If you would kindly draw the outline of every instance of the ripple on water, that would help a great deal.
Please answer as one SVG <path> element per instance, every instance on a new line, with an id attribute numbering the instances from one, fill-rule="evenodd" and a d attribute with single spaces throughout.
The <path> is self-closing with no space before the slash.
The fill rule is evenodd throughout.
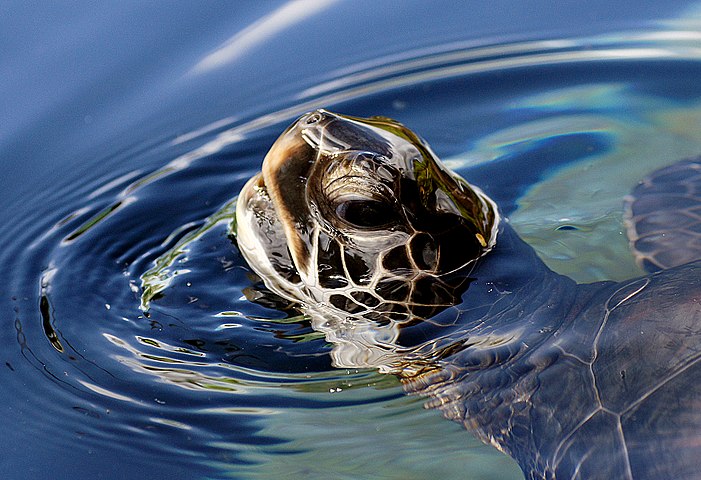
<path id="1" fill-rule="evenodd" d="M 12 405 L 27 421 L 27 434 L 54 440 L 44 447 L 65 456 L 80 442 L 81 448 L 99 453 L 114 448 L 114 458 L 141 458 L 150 469 L 180 468 L 209 473 L 234 472 L 245 478 L 306 475 L 321 477 L 331 470 L 344 478 L 381 472 L 387 478 L 462 477 L 467 471 L 479 479 L 518 476 L 512 463 L 490 450 L 480 450 L 462 430 L 421 409 L 421 399 L 404 397 L 396 380 L 370 371 L 333 370 L 326 340 L 295 310 L 261 298 L 251 303 L 249 287 L 259 282 L 246 267 L 230 237 L 231 199 L 257 169 L 267 148 L 286 123 L 302 112 L 322 106 L 361 116 L 379 113 L 394 116 L 424 135 L 453 168 L 480 185 L 512 216 L 512 221 L 556 268 L 559 252 L 546 244 L 567 245 L 569 255 L 580 250 L 571 239 L 598 230 L 603 245 L 615 235 L 619 220 L 615 200 L 620 191 L 605 184 L 605 196 L 588 187 L 600 181 L 581 172 L 622 172 L 633 179 L 652 162 L 629 169 L 628 158 L 677 158 L 698 150 L 698 91 L 699 52 L 678 36 L 644 38 L 640 36 L 524 43 L 476 49 L 450 47 L 354 67 L 280 105 L 280 110 L 193 127 L 193 134 L 124 148 L 94 162 L 94 168 L 70 173 L 27 205 L 15 204 L 19 220 L 3 229 L 1 261 L 13 271 L 7 282 L 13 310 L 11 322 L 0 332 L 0 342 L 20 352 L 6 361 L 6 396 L 25 400 Z M 615 260 L 596 267 L 599 275 L 625 275 Z M 579 270 L 593 260 L 585 255 L 566 259 Z M 551 198 L 538 193 L 555 186 L 570 193 Z M 626 247 L 619 244 L 604 256 L 617 260 Z M 686 99 L 673 96 L 686 88 Z M 644 67 L 646 78 L 633 74 Z"/>

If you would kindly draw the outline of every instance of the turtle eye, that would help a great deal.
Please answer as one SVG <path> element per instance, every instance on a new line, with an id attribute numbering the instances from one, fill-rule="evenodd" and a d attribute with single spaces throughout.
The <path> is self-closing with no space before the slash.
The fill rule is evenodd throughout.
<path id="1" fill-rule="evenodd" d="M 396 218 L 396 214 L 391 206 L 385 202 L 369 199 L 354 199 L 344 201 L 336 206 L 336 213 L 339 218 L 345 222 L 353 226 L 363 228 L 373 228 L 385 226 L 391 223 Z"/>

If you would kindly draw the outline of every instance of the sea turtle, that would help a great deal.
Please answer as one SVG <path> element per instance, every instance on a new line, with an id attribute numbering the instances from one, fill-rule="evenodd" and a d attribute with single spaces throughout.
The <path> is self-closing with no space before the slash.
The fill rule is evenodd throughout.
<path id="1" fill-rule="evenodd" d="M 474 432 L 479 438 L 514 457 L 528 479 L 620 479 L 701 478 L 701 260 L 701 163 L 691 160 L 660 170 L 641 183 L 625 202 L 632 247 L 641 262 L 657 272 L 627 281 L 579 284 L 548 269 L 531 248 L 519 238 L 487 195 L 444 167 L 424 141 L 401 124 L 386 117 L 355 118 L 318 110 L 301 117 L 280 136 L 264 159 L 262 172 L 247 183 L 237 200 L 236 240 L 245 259 L 273 293 L 296 303 L 333 345 L 332 357 L 337 367 L 370 366 L 399 375 L 408 391 L 429 396 L 428 404 Z"/>

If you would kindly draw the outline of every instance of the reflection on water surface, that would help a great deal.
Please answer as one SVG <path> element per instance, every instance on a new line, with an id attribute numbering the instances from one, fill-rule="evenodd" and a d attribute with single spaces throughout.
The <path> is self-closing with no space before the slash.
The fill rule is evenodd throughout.
<path id="1" fill-rule="evenodd" d="M 657 3 L 606 17 L 626 22 L 575 27 L 577 12 L 557 12 L 564 29 L 552 33 L 516 4 L 509 9 L 524 22 L 491 13 L 482 16 L 440 8 L 428 16 L 420 2 L 369 18 L 368 31 L 380 32 L 376 38 L 338 27 L 377 6 L 325 3 L 306 15 L 279 17 L 297 4 L 293 2 L 216 12 L 182 4 L 168 13 L 158 6 L 115 6 L 113 14 L 47 8 L 45 17 L 14 5 L 5 41 L 9 53 L 1 66 L 8 115 L 0 145 L 8 175 L 0 180 L 4 223 L 0 260 L 7 273 L 2 299 L 3 397 L 0 415 L 8 433 L 0 440 L 0 470 L 6 478 L 94 476 L 108 471 L 137 478 L 219 478 L 320 477 L 334 471 L 342 478 L 465 478 L 520 478 L 512 462 L 422 406 L 420 397 L 406 397 L 396 379 L 371 370 L 333 369 L 328 344 L 304 316 L 267 298 L 246 299 L 257 282 L 227 235 L 228 203 L 259 168 L 262 157 L 284 126 L 302 112 L 322 106 L 361 116 L 383 114 L 396 117 L 422 134 L 449 165 L 490 194 L 511 218 L 513 226 L 557 272 L 582 272 L 581 280 L 628 277 L 635 271 L 618 236 L 620 195 L 652 168 L 698 152 L 698 49 L 691 24 L 640 22 L 660 9 Z M 248 49 L 210 69 L 196 68 L 237 42 Z M 149 310 L 141 309 L 141 275 L 154 273 L 154 296 Z M 590 231 L 597 235 L 594 252 L 583 249 Z M 274 37 L 254 34 L 259 25 L 274 29 Z M 682 8 L 672 3 L 667 18 L 679 16 Z M 621 176 L 627 179 L 612 186 L 605 180 Z"/>

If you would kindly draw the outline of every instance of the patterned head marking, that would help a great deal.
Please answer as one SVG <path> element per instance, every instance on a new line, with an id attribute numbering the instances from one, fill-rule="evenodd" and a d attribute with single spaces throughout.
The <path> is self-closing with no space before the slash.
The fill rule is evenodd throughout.
<path id="1" fill-rule="evenodd" d="M 401 324 L 430 316 L 439 310 L 459 303 L 462 291 L 455 274 L 484 254 L 494 245 L 498 220 L 496 207 L 483 193 L 446 169 L 423 140 L 398 122 L 384 117 L 355 118 L 318 110 L 303 116 L 288 128 L 274 144 L 265 158 L 261 173 L 250 180 L 243 189 L 238 200 L 236 232 L 239 248 L 250 265 L 276 294 L 302 304 L 307 312 L 313 311 L 343 322 L 359 320 Z"/>

